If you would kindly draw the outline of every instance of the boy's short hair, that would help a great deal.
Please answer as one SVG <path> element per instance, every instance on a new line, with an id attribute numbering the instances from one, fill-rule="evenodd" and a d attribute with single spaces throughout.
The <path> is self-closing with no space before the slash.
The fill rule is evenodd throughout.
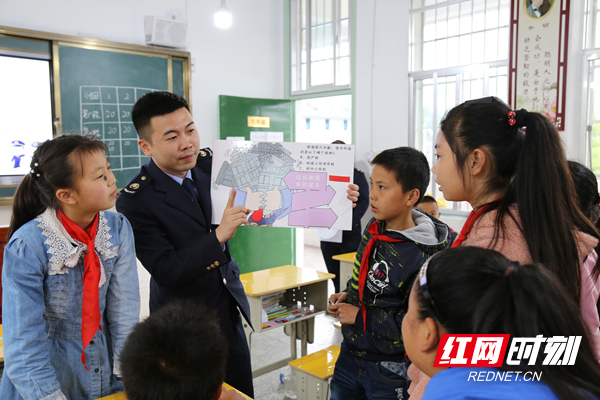
<path id="1" fill-rule="evenodd" d="M 414 189 L 419 189 L 420 196 L 418 202 L 422 200 L 430 181 L 430 174 L 429 165 L 426 157 L 422 152 L 410 147 L 397 147 L 399 148 L 388 149 L 381 152 L 372 160 L 371 165 L 380 165 L 386 170 L 394 175 L 397 182 L 402 186 L 403 193 Z"/>
<path id="2" fill-rule="evenodd" d="M 427 203 L 435 203 L 437 207 L 438 206 L 437 202 L 435 198 L 429 195 L 425 195 L 422 199 L 418 204 Z"/>
<path id="3" fill-rule="evenodd" d="M 156 91 L 147 93 L 137 100 L 133 107 L 131 112 L 132 120 L 139 137 L 144 140 L 151 142 L 151 119 L 156 116 L 160 116 L 169 114 L 182 108 L 189 109 L 187 101 L 182 97 L 176 94 L 165 91 Z"/>
<path id="4" fill-rule="evenodd" d="M 129 336 L 120 355 L 122 378 L 126 395 L 129 400 L 171 399 L 212 400 L 224 381 L 227 357 L 227 343 L 219 328 L 216 313 L 210 311 L 204 306 L 188 301 L 176 301 L 166 305 L 143 321 L 137 324 Z"/>

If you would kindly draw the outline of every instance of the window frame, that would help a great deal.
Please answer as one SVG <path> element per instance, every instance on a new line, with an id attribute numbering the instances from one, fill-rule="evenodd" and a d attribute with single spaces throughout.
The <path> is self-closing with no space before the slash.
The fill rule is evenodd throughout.
<path id="1" fill-rule="evenodd" d="M 295 90 L 294 87 L 302 87 L 302 62 L 297 62 L 302 58 L 301 33 L 298 29 L 298 3 L 303 0 L 290 0 L 285 2 L 287 18 L 290 27 L 286 30 L 287 36 L 286 40 L 289 45 L 289 50 L 286 55 L 286 97 L 298 99 L 324 96 L 351 94 L 354 80 L 355 58 L 355 43 L 353 39 L 355 32 L 355 0 L 348 0 L 348 36 L 350 69 L 349 73 L 350 81 L 348 85 L 335 85 L 339 57 L 337 52 L 341 42 L 341 9 L 340 0 L 332 0 L 332 20 L 334 25 L 333 34 L 333 83 L 324 85 L 310 85 L 311 71 L 311 53 L 310 49 L 311 35 L 311 29 L 307 26 L 306 35 L 307 48 L 306 55 L 306 89 Z M 306 18 L 310 19 L 311 1 L 306 0 Z"/>
<path id="2" fill-rule="evenodd" d="M 509 57 L 507 52 L 506 59 L 459 66 L 412 71 L 412 69 L 416 63 L 413 57 L 423 55 L 423 36 L 416 38 L 413 27 L 414 21 L 413 15 L 440 8 L 462 3 L 469 0 L 451 0 L 434 4 L 410 9 L 411 16 L 410 21 L 411 26 L 410 33 L 409 82 L 409 146 L 418 148 L 426 154 L 431 153 L 432 162 L 435 162 L 435 143 L 440 122 L 446 110 L 438 110 L 438 80 L 454 76 L 455 94 L 455 106 L 466 100 L 463 94 L 463 74 L 467 73 L 480 72 L 483 76 L 483 91 L 482 96 L 490 96 L 489 80 L 491 68 L 506 68 L 508 78 Z M 422 116 L 422 100 L 423 92 L 417 93 L 417 81 L 423 81 L 433 79 L 433 98 L 431 127 L 432 131 L 432 139 L 431 148 L 427 148 L 426 142 L 418 147 L 417 135 L 423 135 L 422 131 L 417 132 L 417 112 L 421 109 Z M 470 207 L 465 202 L 448 202 L 453 204 L 448 207 L 459 214 L 470 211 Z M 435 198 L 441 195 L 432 177 L 431 185 L 428 189 Z M 421 97 L 420 103 L 415 102 Z M 418 48 L 414 47 L 420 44 Z M 508 84 L 506 90 L 508 91 Z"/>

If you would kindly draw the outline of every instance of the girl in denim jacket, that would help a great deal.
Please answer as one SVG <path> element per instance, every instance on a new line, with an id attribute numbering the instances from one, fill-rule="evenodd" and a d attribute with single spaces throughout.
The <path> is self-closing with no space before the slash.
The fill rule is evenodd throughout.
<path id="1" fill-rule="evenodd" d="M 139 289 L 132 231 L 128 222 L 121 214 L 103 211 L 114 206 L 117 194 L 116 181 L 105 155 L 107 149 L 103 142 L 89 137 L 72 135 L 58 137 L 37 147 L 31 162 L 31 172 L 25 177 L 16 192 L 2 271 L 5 367 L 0 385 L 0 399 L 95 399 L 120 391 L 118 356 L 128 334 L 139 319 Z"/>

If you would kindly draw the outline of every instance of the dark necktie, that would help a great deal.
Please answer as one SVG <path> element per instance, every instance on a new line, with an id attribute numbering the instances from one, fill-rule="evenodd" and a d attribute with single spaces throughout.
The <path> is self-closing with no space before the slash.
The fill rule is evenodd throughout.
<path id="1" fill-rule="evenodd" d="M 198 202 L 199 202 L 199 196 L 196 185 L 194 183 L 190 178 L 185 178 L 182 184 L 185 189 L 192 195 L 192 199 Z"/>

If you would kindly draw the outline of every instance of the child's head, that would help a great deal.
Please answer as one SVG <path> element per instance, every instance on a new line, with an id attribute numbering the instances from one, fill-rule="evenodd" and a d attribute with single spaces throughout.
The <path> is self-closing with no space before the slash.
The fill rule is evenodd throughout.
<path id="1" fill-rule="evenodd" d="M 108 163 L 105 155 L 108 151 L 106 146 L 102 141 L 92 137 L 77 135 L 63 135 L 47 141 L 42 144 L 35 150 L 30 166 L 30 172 L 23 179 L 16 192 L 13 205 L 13 211 L 9 231 L 9 237 L 21 226 L 41 213 L 47 208 L 58 209 L 64 207 L 69 202 L 75 202 L 81 206 L 90 207 L 100 207 L 97 211 L 112 207 L 116 199 L 116 189 L 114 176 L 108 168 Z M 104 193 L 110 188 L 109 193 Z"/>
<path id="2" fill-rule="evenodd" d="M 439 210 L 437 202 L 435 198 L 429 195 L 425 195 L 422 200 L 422 201 L 417 204 L 417 207 L 427 214 L 434 217 L 438 220 L 441 214 Z"/>
<path id="3" fill-rule="evenodd" d="M 580 294 L 580 260 L 588 254 L 580 254 L 574 233 L 574 229 L 598 238 L 598 232 L 577 207 L 577 198 L 559 133 L 550 119 L 540 113 L 523 110 L 513 111 L 501 101 L 493 97 L 489 97 L 466 102 L 450 110 L 442 120 L 436 143 L 438 158 L 432 169 L 446 200 L 467 201 L 476 209 L 497 199 L 486 211 L 498 210 L 494 235 L 494 241 L 502 236 L 503 222 L 507 217 L 511 206 L 516 204 L 521 229 L 533 261 L 542 263 L 556 274 L 575 300 Z"/>
<path id="4" fill-rule="evenodd" d="M 120 355 L 122 377 L 125 392 L 129 400 L 164 399 L 210 400 L 219 398 L 221 386 L 224 381 L 227 357 L 227 343 L 219 328 L 216 314 L 210 311 L 204 306 L 191 302 L 176 301 L 166 305 L 138 324 L 130 334 Z"/>
<path id="5" fill-rule="evenodd" d="M 511 109 L 499 99 L 492 97 L 469 101 L 450 109 L 442 120 L 436 143 L 437 161 L 432 168 L 446 200 L 476 202 L 477 197 L 507 189 L 515 172 L 524 141 L 524 135 L 519 128 L 525 125 L 525 117 L 515 120 L 519 122 L 513 126 L 509 124 L 509 113 Z M 545 118 L 538 122 L 551 126 L 550 121 Z"/>
<path id="6" fill-rule="evenodd" d="M 147 93 L 136 102 L 132 110 L 132 120 L 140 138 L 152 143 L 152 130 L 151 121 L 153 117 L 170 114 L 184 107 L 189 113 L 189 107 L 187 101 L 179 95 L 165 91 L 156 91 Z"/>
<path id="7" fill-rule="evenodd" d="M 371 205 L 375 218 L 379 220 L 390 221 L 410 212 L 415 203 L 421 200 L 428 186 L 430 177 L 429 166 L 426 158 L 422 152 L 409 147 L 399 147 L 382 151 L 372 161 L 373 169 L 371 173 L 371 188 L 370 195 Z"/>
<path id="8" fill-rule="evenodd" d="M 534 337 L 541 334 L 545 337 L 560 336 L 583 336 L 575 366 L 541 366 L 543 354 L 541 349 L 534 369 L 543 371 L 543 380 L 557 393 L 572 394 L 573 388 L 596 382 L 596 393 L 600 393 L 600 367 L 596 361 L 581 318 L 579 305 L 573 301 L 554 275 L 541 265 L 519 265 L 493 250 L 467 246 L 446 250 L 435 255 L 422 269 L 414 284 L 410 295 L 408 311 L 403 321 L 402 333 L 407 356 L 430 377 L 445 368 L 432 367 L 442 334 L 509 334 L 513 337 Z M 510 365 L 508 370 L 520 370 L 519 366 Z"/>
<path id="9" fill-rule="evenodd" d="M 591 170 L 580 163 L 573 161 L 568 161 L 569 169 L 574 182 L 575 188 L 579 202 L 578 203 L 580 209 L 583 213 L 592 223 L 596 224 L 600 217 L 600 196 L 598 192 L 598 184 L 596 176 Z"/>

